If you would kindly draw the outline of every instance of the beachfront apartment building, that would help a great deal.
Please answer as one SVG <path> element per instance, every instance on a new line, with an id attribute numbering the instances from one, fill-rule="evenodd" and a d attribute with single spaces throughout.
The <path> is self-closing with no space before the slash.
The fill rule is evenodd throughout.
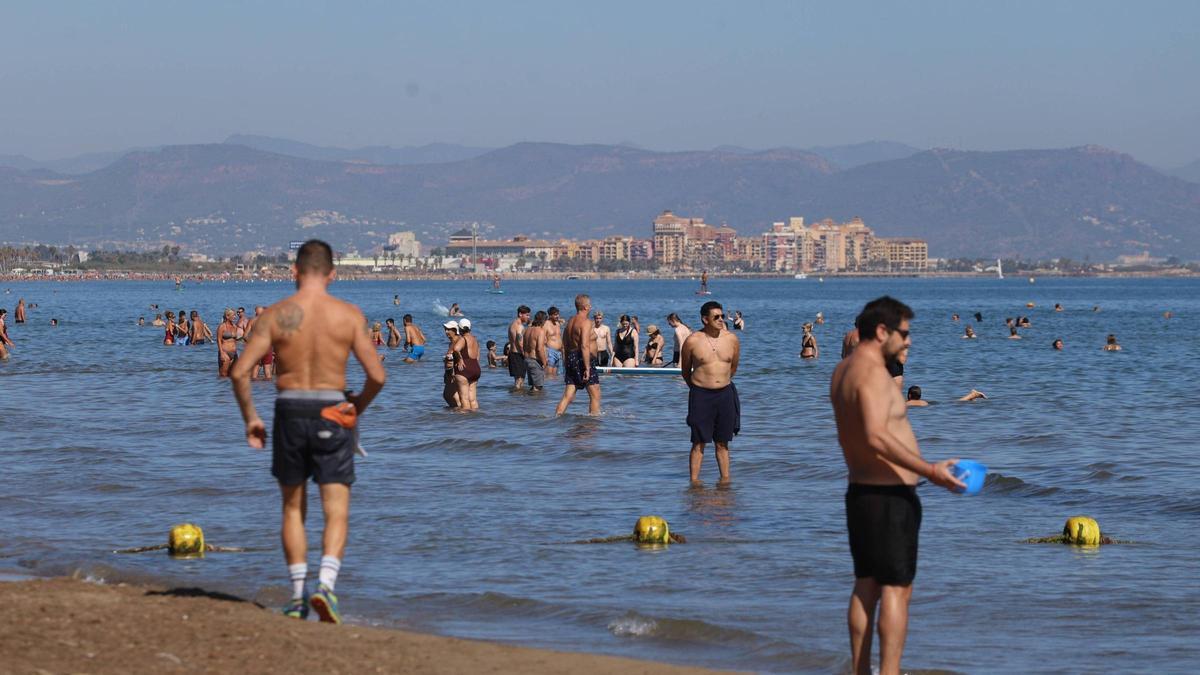
<path id="1" fill-rule="evenodd" d="M 924 240 L 908 238 L 877 238 L 872 242 L 871 257 L 879 266 L 886 265 L 886 270 L 879 270 L 894 273 L 925 273 L 929 269 L 928 246 Z"/>
<path id="2" fill-rule="evenodd" d="M 822 272 L 826 273 L 882 271 L 895 272 L 923 272 L 928 269 L 927 244 L 923 240 L 908 238 L 880 238 L 858 217 L 841 224 L 829 218 L 807 226 L 802 217 L 792 217 L 786 222 L 773 222 L 772 229 L 762 235 L 761 269 L 779 272 Z"/>

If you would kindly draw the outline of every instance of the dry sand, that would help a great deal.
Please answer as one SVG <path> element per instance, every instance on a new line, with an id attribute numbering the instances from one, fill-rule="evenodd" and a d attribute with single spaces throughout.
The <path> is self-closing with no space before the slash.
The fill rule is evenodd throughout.
<path id="1" fill-rule="evenodd" d="M 0 583 L 0 673 L 128 673 L 132 672 L 301 673 L 622 673 L 701 673 L 710 671 L 614 657 L 550 651 L 352 625 L 337 626 L 293 620 L 242 599 L 197 589 L 99 585 L 72 579 L 52 579 Z"/>

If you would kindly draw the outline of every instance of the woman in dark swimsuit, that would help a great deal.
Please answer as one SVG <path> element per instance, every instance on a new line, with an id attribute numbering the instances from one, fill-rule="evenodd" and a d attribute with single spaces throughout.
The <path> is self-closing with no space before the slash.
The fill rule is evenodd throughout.
<path id="1" fill-rule="evenodd" d="M 218 329 L 218 371 L 220 377 L 228 377 L 232 367 L 238 358 L 237 343 L 238 328 L 236 323 L 234 310 L 227 308 L 224 313 L 223 320 Z"/>
<path id="2" fill-rule="evenodd" d="M 638 340 L 639 336 L 636 328 L 632 326 L 629 315 L 621 315 L 619 323 L 619 327 L 615 336 L 614 353 L 615 365 L 622 367 L 637 367 Z"/>
<path id="3" fill-rule="evenodd" d="M 800 354 L 802 359 L 815 359 L 819 356 L 819 352 L 816 339 L 812 332 L 813 326 L 810 322 L 803 325 L 802 350 Z"/>
<path id="4" fill-rule="evenodd" d="M 450 408 L 457 408 L 461 407 L 455 376 L 455 353 L 453 348 L 459 336 L 458 322 L 454 320 L 443 323 L 444 333 L 448 340 L 448 350 L 444 356 L 443 397 Z"/>
<path id="5" fill-rule="evenodd" d="M 477 400 L 477 382 L 482 374 L 479 362 L 480 350 L 478 341 L 471 333 L 471 322 L 467 319 L 461 319 L 459 323 L 459 337 L 451 348 L 456 361 L 455 380 L 463 410 L 478 410 L 479 406 Z"/>

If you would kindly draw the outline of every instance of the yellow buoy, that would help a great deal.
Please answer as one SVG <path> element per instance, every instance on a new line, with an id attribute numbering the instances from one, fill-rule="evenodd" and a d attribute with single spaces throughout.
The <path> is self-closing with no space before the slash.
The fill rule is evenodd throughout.
<path id="1" fill-rule="evenodd" d="M 668 544 L 671 538 L 667 521 L 659 516 L 650 515 L 640 517 L 635 525 L 634 538 L 638 543 L 659 544 Z"/>
<path id="2" fill-rule="evenodd" d="M 1067 543 L 1088 546 L 1098 546 L 1101 542 L 1101 532 L 1100 527 L 1095 519 L 1084 516 L 1075 516 L 1067 519 L 1063 529 L 1063 536 Z"/>
<path id="3" fill-rule="evenodd" d="M 184 523 L 173 526 L 170 531 L 168 542 L 168 551 L 173 557 L 191 558 L 204 556 L 205 548 L 203 531 L 199 526 L 191 523 Z"/>

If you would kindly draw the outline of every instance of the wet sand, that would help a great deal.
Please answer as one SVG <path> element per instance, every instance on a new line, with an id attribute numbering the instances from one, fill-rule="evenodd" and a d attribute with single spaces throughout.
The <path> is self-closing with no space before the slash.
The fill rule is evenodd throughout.
<path id="1" fill-rule="evenodd" d="M 240 672 L 263 673 L 484 673 L 703 673 L 711 671 L 605 656 L 550 651 L 352 625 L 337 626 L 292 620 L 244 599 L 194 588 L 171 588 L 92 584 L 70 578 L 0 583 L 0 647 L 1 671 L 15 673 Z"/>

